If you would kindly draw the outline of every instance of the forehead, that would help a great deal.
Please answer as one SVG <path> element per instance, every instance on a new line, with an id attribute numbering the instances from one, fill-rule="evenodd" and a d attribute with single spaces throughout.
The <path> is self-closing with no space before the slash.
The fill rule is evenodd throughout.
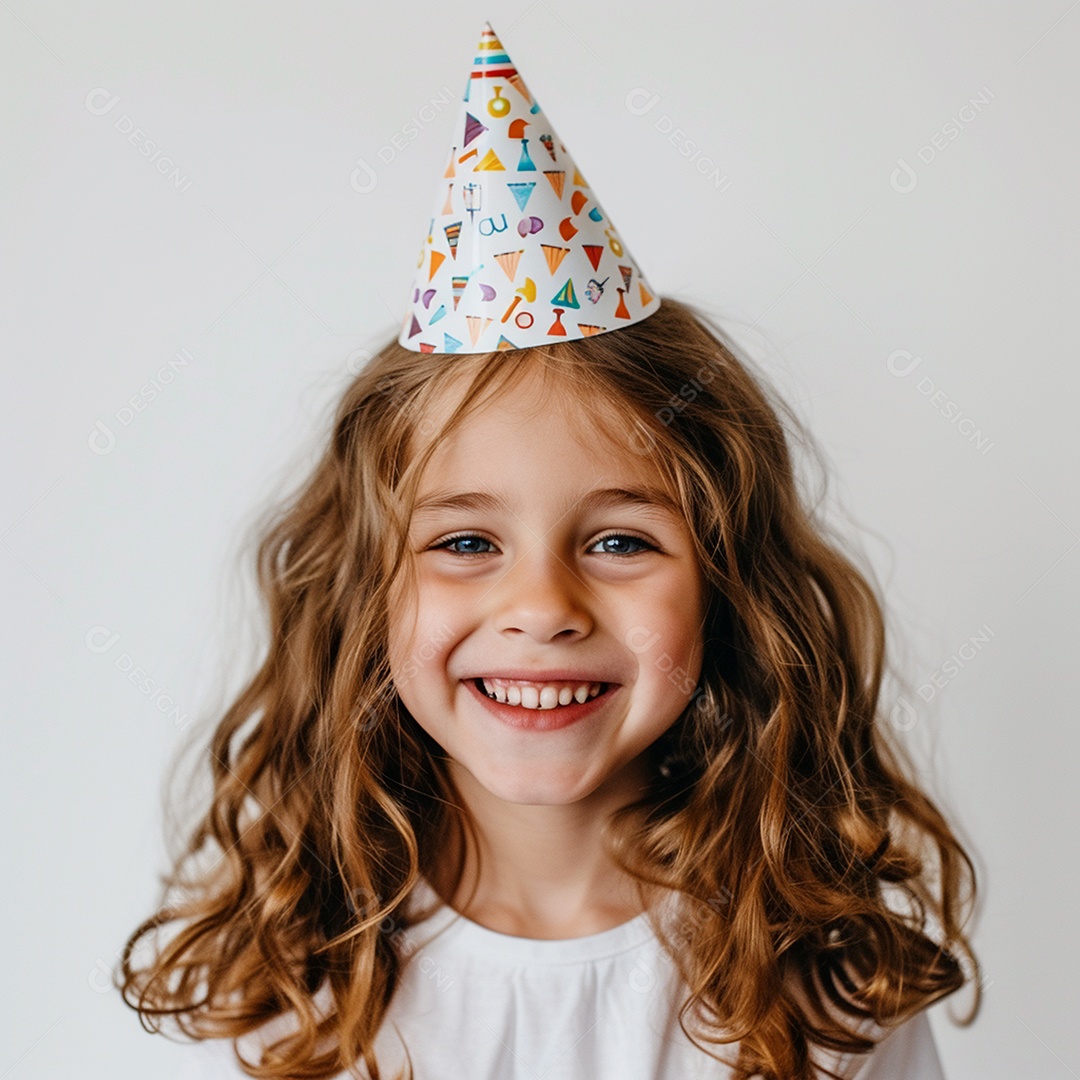
<path id="1" fill-rule="evenodd" d="M 436 446 L 419 480 L 420 493 L 474 476 L 479 484 L 484 477 L 490 486 L 522 484 L 544 477 L 576 480 L 584 492 L 608 483 L 610 487 L 668 489 L 654 452 L 643 452 L 639 418 L 610 394 L 584 389 L 550 371 L 534 365 L 500 385 L 486 390 L 470 404 L 470 411 Z M 427 404 L 416 441 L 424 450 L 468 392 L 468 379 L 455 380 Z"/>
<path id="2" fill-rule="evenodd" d="M 620 407 L 614 395 L 595 386 L 590 387 L 534 358 L 520 360 L 508 359 L 503 369 L 495 372 L 486 385 L 474 392 L 472 384 L 478 368 L 465 362 L 458 371 L 451 370 L 425 404 L 423 411 L 429 429 L 440 426 L 468 396 L 481 410 L 487 407 L 514 409 L 518 414 L 541 415 L 559 413 L 573 416 L 577 423 L 608 424 L 621 422 L 626 406 Z"/>

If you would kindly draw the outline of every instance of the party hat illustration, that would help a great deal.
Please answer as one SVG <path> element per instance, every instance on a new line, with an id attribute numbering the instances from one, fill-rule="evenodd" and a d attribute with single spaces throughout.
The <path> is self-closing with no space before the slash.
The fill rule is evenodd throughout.
<path id="1" fill-rule="evenodd" d="M 485 22 L 421 253 L 399 342 L 417 352 L 468 353 L 528 347 L 605 333 L 642 320 L 657 310 L 661 303 L 489 24 Z"/>

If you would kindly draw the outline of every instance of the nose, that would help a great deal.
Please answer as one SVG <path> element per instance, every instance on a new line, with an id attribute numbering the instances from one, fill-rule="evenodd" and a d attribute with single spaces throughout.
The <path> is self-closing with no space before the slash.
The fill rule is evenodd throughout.
<path id="1" fill-rule="evenodd" d="M 578 574 L 541 540 L 536 540 L 529 549 L 520 554 L 492 589 L 492 606 L 495 629 L 500 633 L 524 633 L 538 641 L 548 641 L 560 636 L 572 637 L 583 636 L 591 630 L 593 624 L 590 601 L 592 594 Z"/>

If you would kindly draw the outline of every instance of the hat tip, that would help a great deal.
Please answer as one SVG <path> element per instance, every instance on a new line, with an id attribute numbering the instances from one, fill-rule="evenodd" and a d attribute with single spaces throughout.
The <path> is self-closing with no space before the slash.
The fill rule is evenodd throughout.
<path id="1" fill-rule="evenodd" d="M 484 52 L 494 49 L 501 50 L 503 46 L 490 21 L 485 21 L 483 25 L 479 39 L 479 49 Z"/>

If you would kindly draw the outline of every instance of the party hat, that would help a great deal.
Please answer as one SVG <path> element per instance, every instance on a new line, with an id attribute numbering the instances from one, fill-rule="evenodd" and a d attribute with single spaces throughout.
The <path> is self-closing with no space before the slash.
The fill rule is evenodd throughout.
<path id="1" fill-rule="evenodd" d="M 399 342 L 417 352 L 470 353 L 529 347 L 604 333 L 642 320 L 657 310 L 661 303 L 492 29 L 485 23 L 419 261 Z"/>

